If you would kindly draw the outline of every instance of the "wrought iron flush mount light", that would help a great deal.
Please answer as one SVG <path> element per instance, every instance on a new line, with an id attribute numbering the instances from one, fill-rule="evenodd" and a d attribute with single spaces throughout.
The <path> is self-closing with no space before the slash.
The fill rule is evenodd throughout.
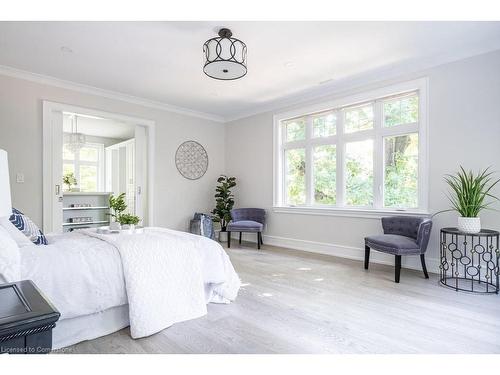
<path id="1" fill-rule="evenodd" d="M 203 50 L 205 55 L 205 62 L 203 70 L 206 75 L 212 78 L 222 80 L 234 80 L 245 76 L 247 72 L 247 48 L 245 43 L 238 39 L 232 37 L 232 31 L 226 28 L 221 28 L 218 34 L 219 36 L 206 41 L 203 46 Z"/>

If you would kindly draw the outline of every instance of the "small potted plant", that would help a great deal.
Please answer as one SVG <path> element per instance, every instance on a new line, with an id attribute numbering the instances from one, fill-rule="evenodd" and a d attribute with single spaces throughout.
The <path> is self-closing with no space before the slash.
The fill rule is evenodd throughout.
<path id="1" fill-rule="evenodd" d="M 68 186 L 67 187 L 67 191 L 72 191 L 72 187 L 77 185 L 77 181 L 73 173 L 71 172 L 64 175 L 62 180 L 64 185 Z"/>
<path id="2" fill-rule="evenodd" d="M 109 227 L 111 231 L 116 231 L 121 229 L 121 225 L 118 219 L 122 213 L 127 207 L 125 200 L 125 193 L 122 193 L 116 197 L 112 194 L 110 195 L 109 200 L 109 206 L 111 213 L 106 214 L 112 218 L 112 220 Z"/>
<path id="3" fill-rule="evenodd" d="M 216 207 L 211 211 L 215 216 L 213 221 L 220 223 L 219 241 L 227 241 L 227 234 L 226 229 L 227 225 L 231 219 L 231 215 L 230 212 L 234 205 L 234 195 L 230 190 L 236 186 L 236 177 L 228 177 L 222 174 L 217 180 L 218 184 L 216 188 L 216 192 L 215 196 L 216 200 Z"/>
<path id="4" fill-rule="evenodd" d="M 460 215 L 458 218 L 458 229 L 463 232 L 468 233 L 477 233 L 481 231 L 481 226 L 479 214 L 483 209 L 491 209 L 489 206 L 496 200 L 500 200 L 490 193 L 492 189 L 500 180 L 492 178 L 493 172 L 490 172 L 488 168 L 475 174 L 471 171 L 467 171 L 460 165 L 460 170 L 454 175 L 446 175 L 445 180 L 451 189 L 451 195 L 448 196 L 453 208 L 451 209 L 438 212 L 457 211 Z"/>
<path id="5" fill-rule="evenodd" d="M 124 213 L 126 214 L 120 214 L 117 221 L 120 223 L 122 229 L 128 230 L 132 233 L 135 229 L 135 226 L 139 223 L 140 219 L 139 217 L 128 213 Z"/>

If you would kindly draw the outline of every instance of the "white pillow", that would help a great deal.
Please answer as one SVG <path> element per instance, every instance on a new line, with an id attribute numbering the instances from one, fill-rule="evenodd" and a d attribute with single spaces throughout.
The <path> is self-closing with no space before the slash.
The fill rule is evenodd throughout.
<path id="1" fill-rule="evenodd" d="M 21 277 L 21 258 L 19 248 L 16 243 L 11 237 L 7 231 L 2 227 L 0 227 L 0 280 L 2 283 L 20 281 Z"/>
<path id="2" fill-rule="evenodd" d="M 10 236 L 17 244 L 19 248 L 25 247 L 33 244 L 26 236 L 13 225 L 10 221 L 8 217 L 3 217 L 1 218 L 0 219 L 0 227 L 3 227 Z"/>

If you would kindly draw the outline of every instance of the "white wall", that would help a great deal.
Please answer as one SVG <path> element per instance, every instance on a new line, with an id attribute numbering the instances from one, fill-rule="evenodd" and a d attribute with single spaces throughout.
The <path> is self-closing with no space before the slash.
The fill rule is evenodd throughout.
<path id="1" fill-rule="evenodd" d="M 429 197 L 430 211 L 435 212 L 449 207 L 444 193 L 447 189 L 442 176 L 457 170 L 459 165 L 477 170 L 489 166 L 500 172 L 500 51 L 496 51 L 393 80 L 369 85 L 325 98 L 325 100 L 344 96 L 394 83 L 422 77 L 429 77 Z M 269 221 L 264 239 L 268 243 L 361 259 L 364 253 L 364 236 L 381 232 L 380 220 L 374 219 L 276 213 L 272 211 L 273 195 L 273 111 L 228 123 L 226 129 L 226 172 L 239 178 L 236 193 L 236 207 L 255 206 L 267 209 Z M 446 213 L 434 218 L 434 227 L 427 254 L 429 267 L 437 271 L 439 227 L 456 225 L 456 213 Z M 500 213 L 491 211 L 481 214 L 483 227 L 500 230 Z M 402 261 L 405 267 L 420 268 L 418 257 L 408 257 Z M 393 259 L 380 254 L 372 254 L 375 261 L 392 263 Z M 302 107 L 295 106 L 281 109 L 275 112 Z M 498 187 L 495 193 L 500 194 Z"/>
<path id="2" fill-rule="evenodd" d="M 206 211 L 213 207 L 213 193 L 218 175 L 224 172 L 224 125 L 216 122 L 128 103 L 93 95 L 0 75 L 0 147 L 8 152 L 9 158 L 13 205 L 31 216 L 36 223 L 42 225 L 42 100 L 46 100 L 117 113 L 148 119 L 156 122 L 155 159 L 156 163 L 154 172 L 155 190 L 154 210 L 155 214 L 155 225 L 184 230 L 188 227 L 189 219 L 195 211 Z M 181 142 L 193 139 L 205 146 L 209 156 L 209 170 L 200 180 L 192 181 L 183 178 L 176 169 L 174 159 L 175 151 Z M 15 176 L 18 171 L 25 174 L 25 184 L 17 184 Z"/>

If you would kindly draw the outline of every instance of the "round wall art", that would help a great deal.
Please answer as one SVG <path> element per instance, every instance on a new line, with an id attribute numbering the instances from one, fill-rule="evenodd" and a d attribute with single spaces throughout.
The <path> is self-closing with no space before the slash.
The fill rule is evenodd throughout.
<path id="1" fill-rule="evenodd" d="M 180 174 L 187 179 L 194 180 L 201 178 L 206 172 L 208 168 L 208 154 L 201 144 L 195 141 L 186 141 L 179 146 L 175 155 L 175 160 L 176 166 Z"/>

